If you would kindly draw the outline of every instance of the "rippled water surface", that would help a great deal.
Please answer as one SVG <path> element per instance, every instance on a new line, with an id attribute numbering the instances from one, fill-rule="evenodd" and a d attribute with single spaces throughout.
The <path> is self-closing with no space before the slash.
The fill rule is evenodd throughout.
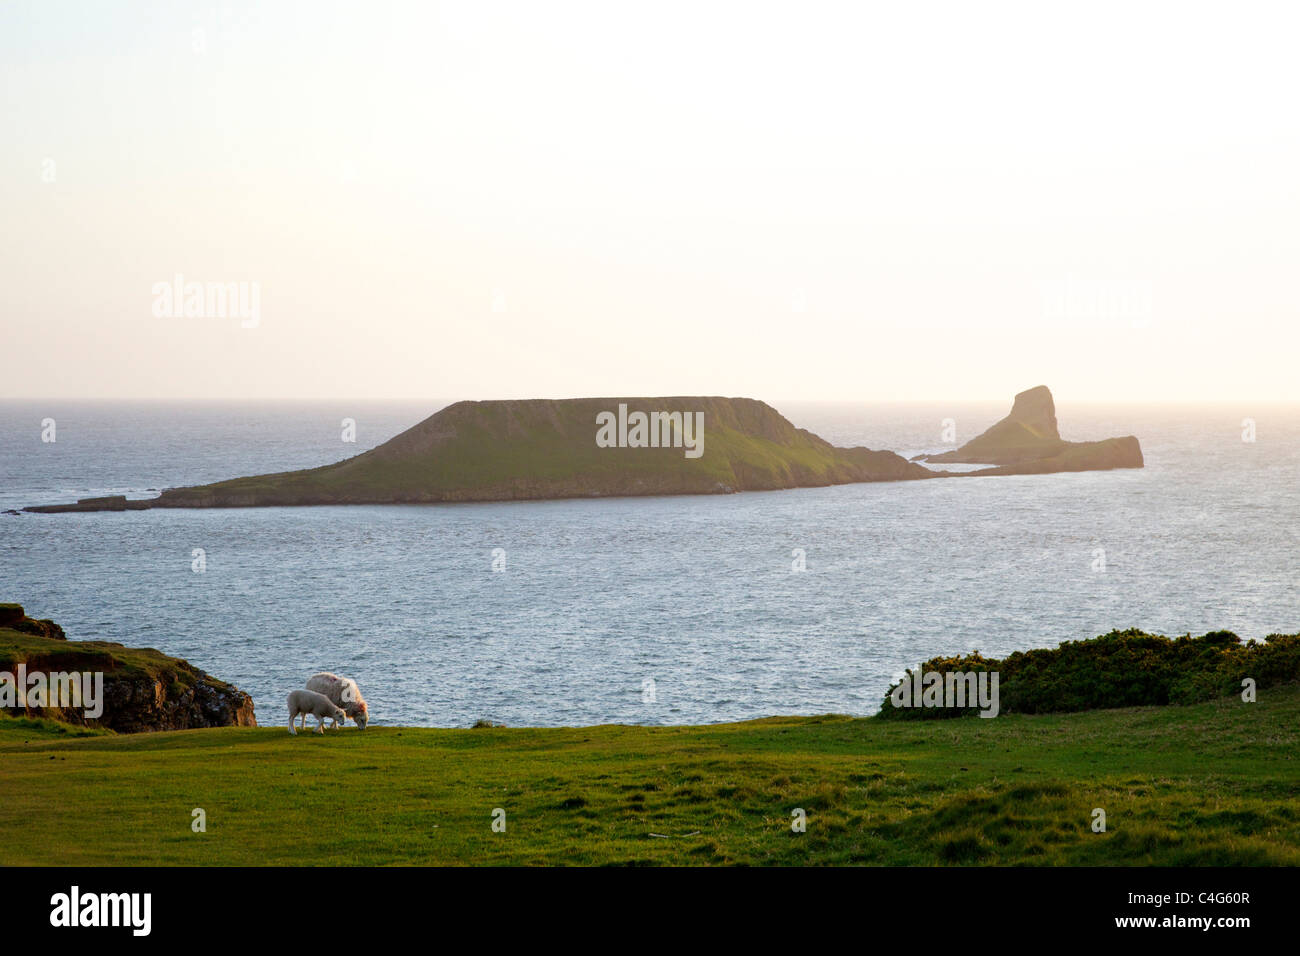
<path id="1" fill-rule="evenodd" d="M 722 496 L 423 506 L 371 506 L 0 516 L 0 596 L 63 624 L 71 637 L 153 646 L 186 659 L 252 693 L 262 723 L 280 722 L 284 696 L 315 670 L 330 669 L 358 678 L 378 723 L 460 727 L 482 717 L 516 725 L 713 722 L 780 714 L 873 713 L 893 674 L 928 657 L 977 649 L 993 656 L 1132 626 L 1168 634 L 1227 628 L 1247 637 L 1299 630 L 1300 428 L 1296 407 L 1111 408 L 1057 408 L 1064 437 L 1078 440 L 1137 433 L 1148 461 L 1145 470 L 873 484 Z M 425 417 L 436 405 L 166 405 L 0 403 L 0 509 L 123 491 L 142 498 L 164 487 L 326 463 L 372 446 Z M 940 449 L 940 421 L 954 417 L 963 442 L 1006 413 L 1007 406 L 843 406 L 777 404 L 786 417 L 832 441 L 914 453 Z M 357 419 L 358 444 L 340 443 L 340 419 Z M 41 442 L 41 420 L 57 422 L 57 442 Z M 1257 441 L 1242 442 L 1244 417 L 1256 419 Z M 191 571 L 194 548 L 206 551 L 206 573 Z M 805 554 L 806 572 L 791 571 L 796 548 Z M 493 550 L 504 549 L 505 570 L 493 572 Z M 654 680 L 654 701 L 645 700 L 644 681 Z"/>

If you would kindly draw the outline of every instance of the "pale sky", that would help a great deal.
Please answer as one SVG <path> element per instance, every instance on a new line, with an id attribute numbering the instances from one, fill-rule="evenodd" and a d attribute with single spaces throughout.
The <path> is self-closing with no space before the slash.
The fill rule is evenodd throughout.
<path id="1" fill-rule="evenodd" d="M 4 398 L 488 398 L 708 394 L 814 400 L 1004 399 L 1040 382 L 1074 401 L 1300 400 L 1300 131 L 1298 21 L 1285 4 L 1001 3 L 413 3 L 8 2 L 0 4 L 0 303 L 5 349 Z M 155 286 L 178 275 L 198 283 L 256 282 L 260 313 L 253 329 L 235 317 L 155 315 Z"/>

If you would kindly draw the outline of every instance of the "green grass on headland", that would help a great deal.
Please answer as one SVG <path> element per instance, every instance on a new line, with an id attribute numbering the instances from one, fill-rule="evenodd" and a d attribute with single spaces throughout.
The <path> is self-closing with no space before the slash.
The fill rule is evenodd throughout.
<path id="1" fill-rule="evenodd" d="M 1262 691 L 1256 704 L 1232 697 L 1194 705 L 924 722 L 842 718 L 782 718 L 715 726 L 452 730 L 383 728 L 290 736 L 283 726 L 77 737 L 49 722 L 0 719 L 0 864 L 179 865 L 244 864 L 965 864 L 1230 865 L 1300 864 L 1300 684 Z M 193 809 L 206 810 L 207 833 L 191 832 Z M 807 811 L 806 833 L 791 830 L 793 809 Z M 1094 807 L 1106 811 L 1106 833 L 1091 831 Z M 492 832 L 492 813 L 504 808 L 507 832 Z"/>
<path id="2" fill-rule="evenodd" d="M 165 674 L 171 679 L 191 686 L 202 672 L 184 660 L 166 655 L 153 648 L 132 648 L 108 641 L 52 640 L 42 636 L 0 627 L 0 670 L 13 671 L 21 662 L 48 671 L 101 670 L 121 676 L 155 678 Z M 213 678 L 207 678 L 211 682 L 221 684 Z"/>

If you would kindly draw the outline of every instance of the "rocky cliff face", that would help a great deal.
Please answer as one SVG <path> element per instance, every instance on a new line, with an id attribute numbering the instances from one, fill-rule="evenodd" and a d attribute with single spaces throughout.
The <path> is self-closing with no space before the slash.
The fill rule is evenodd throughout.
<path id="1" fill-rule="evenodd" d="M 180 683 L 180 673 L 164 671 L 155 676 L 130 678 L 105 675 L 105 714 L 98 724 L 122 733 L 230 726 L 257 727 L 252 699 L 249 695 L 196 670 L 193 683 Z M 58 718 L 74 722 L 90 723 L 74 712 L 71 718 Z"/>
<path id="2" fill-rule="evenodd" d="M 1047 386 L 1039 386 L 1017 394 L 1010 413 L 986 431 L 954 451 L 925 457 L 921 460 L 936 463 L 987 464 L 995 467 L 966 474 L 983 475 L 1037 474 L 1042 473 L 1144 467 L 1144 461 L 1137 437 L 1129 436 L 1094 442 L 1070 442 L 1060 439 L 1053 398 Z"/>
<path id="3" fill-rule="evenodd" d="M 21 605 L 0 605 L 0 680 L 16 683 L 20 666 L 26 675 L 48 675 L 86 672 L 103 674 L 103 713 L 97 718 L 87 717 L 85 707 L 69 707 L 34 705 L 5 707 L 5 714 L 49 718 L 76 725 L 104 727 L 122 733 L 228 726 L 256 726 L 253 701 L 246 693 L 209 675 L 186 662 L 151 649 L 128 648 L 118 643 L 95 641 L 68 641 L 58 625 L 25 617 Z"/>
<path id="4" fill-rule="evenodd" d="M 11 603 L 0 603 L 0 628 L 5 628 L 53 640 L 67 640 L 63 627 L 48 619 L 33 619 L 26 616 L 22 605 Z"/>
<path id="5" fill-rule="evenodd" d="M 1038 386 L 1017 394 L 1014 399 L 1012 409 L 1006 420 L 1020 423 L 1034 434 L 1046 438 L 1060 440 L 1053 396 L 1047 386 Z"/>

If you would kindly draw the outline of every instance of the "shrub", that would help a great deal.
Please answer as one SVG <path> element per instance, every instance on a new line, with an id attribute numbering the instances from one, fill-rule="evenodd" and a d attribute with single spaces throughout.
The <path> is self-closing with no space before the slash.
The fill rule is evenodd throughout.
<path id="1" fill-rule="evenodd" d="M 1252 678 L 1259 689 L 1300 680 L 1300 634 L 1271 634 L 1263 641 L 1242 641 L 1230 631 L 1214 631 L 1196 638 L 1189 636 L 1171 638 L 1131 629 L 1111 632 L 1090 640 L 1064 642 L 1056 648 L 1016 652 L 1001 660 L 986 658 L 976 652 L 968 656 L 934 658 L 922 665 L 923 671 L 997 671 L 999 675 L 999 713 L 1042 713 L 1197 702 L 1239 693 L 1244 678 Z M 977 713 L 974 708 L 894 707 L 889 697 L 897 683 L 885 693 L 880 716 L 889 719 L 945 719 Z"/>

